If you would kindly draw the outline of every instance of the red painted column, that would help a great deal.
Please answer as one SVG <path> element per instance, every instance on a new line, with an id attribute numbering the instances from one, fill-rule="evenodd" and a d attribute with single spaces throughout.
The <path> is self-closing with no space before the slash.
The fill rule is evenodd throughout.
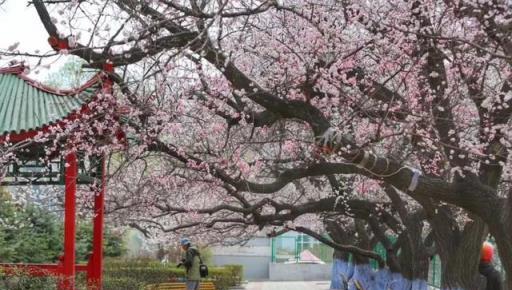
<path id="1" fill-rule="evenodd" d="M 106 169 L 105 158 L 103 157 L 101 162 L 102 172 L 101 183 L 98 192 L 95 193 L 93 227 L 93 241 L 92 254 L 89 263 L 87 276 L 89 289 L 94 290 L 102 289 L 103 267 L 103 243 L 104 221 L 104 199 L 106 184 Z"/>
<path id="2" fill-rule="evenodd" d="M 98 192 L 95 193 L 93 227 L 93 242 L 92 253 L 88 265 L 87 274 L 88 288 L 92 290 L 98 290 L 102 289 L 103 271 L 103 245 L 104 223 L 104 200 L 106 184 L 106 168 L 105 157 L 103 155 L 101 167 L 101 183 Z M 108 73 L 113 72 L 113 66 L 111 63 L 107 63 L 102 67 L 106 74 L 103 80 L 102 88 L 102 92 L 106 94 L 112 94 L 112 87 L 113 83 Z"/>
<path id="3" fill-rule="evenodd" d="M 65 171 L 65 205 L 64 228 L 64 254 L 62 262 L 62 270 L 63 280 L 58 289 L 65 290 L 75 290 L 75 262 L 76 258 L 75 249 L 76 227 L 76 188 L 78 168 L 77 165 L 77 157 L 75 152 L 70 152 L 65 159 L 66 164 Z"/>

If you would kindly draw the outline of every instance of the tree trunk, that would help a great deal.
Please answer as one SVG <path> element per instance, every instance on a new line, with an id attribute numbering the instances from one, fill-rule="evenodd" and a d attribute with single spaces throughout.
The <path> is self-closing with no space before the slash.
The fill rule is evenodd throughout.
<path id="1" fill-rule="evenodd" d="M 400 253 L 398 257 L 400 273 L 403 278 L 403 287 L 398 287 L 401 289 L 427 289 L 428 274 L 430 263 L 430 256 L 427 250 L 423 235 L 423 221 L 425 217 L 422 210 L 413 212 L 407 209 L 407 204 L 399 195 L 395 188 L 387 186 L 385 191 L 392 201 L 395 208 L 396 208 L 405 227 L 399 236 L 393 248 L 400 249 Z M 407 280 L 410 284 L 410 288 L 406 286 Z"/>
<path id="2" fill-rule="evenodd" d="M 374 288 L 375 277 L 375 273 L 372 269 L 366 258 L 360 260 L 355 257 L 354 269 L 352 278 L 349 284 L 349 290 L 358 290 L 360 289 L 369 290 Z M 365 259 L 367 261 L 361 261 Z"/>
<path id="3" fill-rule="evenodd" d="M 472 221 L 466 222 L 462 231 L 455 218 L 457 212 L 453 213 L 453 207 L 434 203 L 431 200 L 423 198 L 415 198 L 423 207 L 428 220 L 432 228 L 432 232 L 436 248 L 441 260 L 442 265 L 441 284 L 441 289 L 451 289 L 478 290 L 480 275 L 478 271 L 478 265 L 480 257 L 480 250 L 484 237 L 487 233 L 485 223 L 481 218 L 474 216 Z"/>
<path id="4" fill-rule="evenodd" d="M 448 247 L 439 251 L 440 256 L 442 263 L 442 289 L 453 289 L 478 290 L 480 283 L 480 275 L 478 271 L 478 264 L 480 256 L 480 251 L 483 239 L 486 234 L 486 225 L 481 219 L 477 218 L 472 222 L 468 222 L 465 227 L 462 233 L 455 235 Z"/>
<path id="5" fill-rule="evenodd" d="M 332 271 L 331 284 L 330 289 L 343 290 L 348 290 L 348 284 L 351 279 L 354 272 L 354 264 L 350 260 L 350 254 L 347 252 L 343 252 L 335 249 L 333 256 L 333 266 Z M 332 238 L 334 242 L 341 244 L 355 244 L 355 236 L 353 230 L 346 228 L 341 227 L 336 221 L 326 221 L 325 224 L 330 237 Z"/>
<path id="6" fill-rule="evenodd" d="M 430 263 L 430 260 L 428 256 L 420 247 L 411 247 L 409 243 L 405 243 L 400 247 L 401 251 L 399 257 L 400 264 L 401 268 L 401 273 L 403 277 L 407 279 L 412 281 L 419 280 L 427 281 Z M 422 235 L 419 235 L 420 240 Z"/>
<path id="7" fill-rule="evenodd" d="M 348 253 L 337 251 L 335 251 L 334 256 L 332 272 L 331 283 L 330 289 L 343 290 L 348 290 L 348 284 L 351 279 L 354 272 L 354 264 L 350 262 L 349 255 Z"/>

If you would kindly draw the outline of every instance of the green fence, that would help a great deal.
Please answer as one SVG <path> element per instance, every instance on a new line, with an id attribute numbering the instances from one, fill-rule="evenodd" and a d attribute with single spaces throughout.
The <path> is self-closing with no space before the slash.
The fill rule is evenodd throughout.
<path id="1" fill-rule="evenodd" d="M 271 242 L 272 256 L 272 262 L 277 263 L 301 263 L 318 262 L 301 259 L 301 253 L 302 257 L 307 256 L 303 254 L 307 250 L 314 256 L 325 263 L 332 263 L 333 259 L 333 249 L 313 238 L 303 234 L 289 233 L 273 238 Z M 441 284 L 441 263 L 438 256 L 434 256 L 431 260 L 429 271 L 428 284 L 439 288 Z M 386 249 L 379 243 L 374 247 L 374 251 L 378 253 L 383 259 L 386 259 Z M 374 270 L 378 270 L 378 263 L 374 260 L 370 260 L 370 264 Z M 390 238 L 391 242 L 395 242 L 395 239 Z"/>
<path id="2" fill-rule="evenodd" d="M 308 263 L 321 261 L 325 263 L 332 263 L 333 259 L 333 249 L 330 247 L 307 235 L 296 233 L 288 233 L 272 239 L 272 262 L 277 263 Z M 442 271 L 440 258 L 437 255 L 432 257 L 429 268 L 428 279 L 428 284 L 435 287 L 440 287 Z M 374 247 L 374 251 L 378 253 L 383 259 L 386 259 L 386 250 L 380 242 Z M 496 267 L 502 274 L 505 278 L 504 268 L 503 270 L 499 257 L 496 255 L 494 263 Z M 373 269 L 378 270 L 378 264 L 375 260 L 371 260 L 370 263 Z M 303 258 L 310 256 L 309 253 L 319 260 L 311 261 Z M 395 239 L 391 237 L 390 240 L 394 243 Z M 495 244 L 493 240 L 490 240 L 491 243 Z"/>
<path id="3" fill-rule="evenodd" d="M 436 287 L 441 287 L 441 262 L 439 258 L 440 257 L 436 255 L 431 259 L 428 276 L 428 284 Z"/>
<path id="4" fill-rule="evenodd" d="M 277 263 L 299 263 L 318 262 L 300 258 L 309 255 L 304 255 L 305 251 L 307 251 L 320 260 L 325 263 L 332 263 L 333 259 L 333 249 L 311 237 L 303 234 L 288 233 L 272 239 L 272 262 Z M 429 269 L 428 284 L 435 287 L 440 287 L 441 283 L 441 263 L 438 256 L 434 256 L 431 260 Z M 384 260 L 387 257 L 386 250 L 382 244 L 379 243 L 374 247 L 374 251 L 380 255 Z M 374 270 L 378 270 L 378 263 L 374 260 L 370 260 L 370 264 Z M 396 239 L 390 238 L 392 243 Z"/>
<path id="5" fill-rule="evenodd" d="M 316 263 L 320 262 L 327 263 L 332 263 L 333 259 L 333 249 L 328 246 L 309 236 L 298 233 L 288 233 L 277 237 L 272 238 L 272 262 L 277 263 Z"/>

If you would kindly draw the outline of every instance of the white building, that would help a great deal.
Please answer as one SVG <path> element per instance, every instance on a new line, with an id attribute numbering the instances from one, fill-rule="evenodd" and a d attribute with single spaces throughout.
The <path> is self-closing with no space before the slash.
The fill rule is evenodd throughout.
<path id="1" fill-rule="evenodd" d="M 301 280 L 305 281 L 310 280 L 330 280 L 332 265 L 332 249 L 324 245 L 310 237 L 295 233 L 288 233 L 279 237 L 271 239 L 264 236 L 255 237 L 243 245 L 233 246 L 218 246 L 212 247 L 213 259 L 213 263 L 219 266 L 233 264 L 243 265 L 244 269 L 244 279 L 249 280 L 257 280 L 296 281 Z M 319 259 L 312 252 L 314 248 L 318 254 L 321 249 L 323 260 Z"/>

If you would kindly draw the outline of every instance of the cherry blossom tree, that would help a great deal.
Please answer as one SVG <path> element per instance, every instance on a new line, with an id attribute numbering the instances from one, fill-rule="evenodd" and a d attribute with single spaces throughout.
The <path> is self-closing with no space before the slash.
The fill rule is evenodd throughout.
<path id="1" fill-rule="evenodd" d="M 341 1 L 165 1 L 112 0 L 108 1 L 36 1 L 32 1 L 50 37 L 64 46 L 56 48 L 59 54 L 73 54 L 85 60 L 89 68 L 102 68 L 107 62 L 117 69 L 109 76 L 117 83 L 116 105 L 129 106 L 123 125 L 130 146 L 112 156 L 110 210 L 112 219 L 148 231 L 155 230 L 172 233 L 193 233 L 200 239 L 236 241 L 268 228 L 273 233 L 292 229 L 322 238 L 322 231 L 331 231 L 331 245 L 342 252 L 356 253 L 360 259 L 378 259 L 370 249 L 376 240 L 383 244 L 389 255 L 381 264 L 411 280 L 425 278 L 429 257 L 438 252 L 443 263 L 443 287 L 447 289 L 476 289 L 479 248 L 488 232 L 496 239 L 500 256 L 509 278 L 512 274 L 511 166 L 509 161 L 512 59 L 512 9 L 510 1 L 412 1 L 388 0 L 365 2 L 345 0 Z M 358 240 L 344 239 L 351 230 L 360 233 Z M 386 238 L 392 233 L 398 237 L 397 247 Z M 507 280 L 507 289 L 512 289 L 512 279 Z M 71 135 L 86 129 L 75 129 Z"/>

